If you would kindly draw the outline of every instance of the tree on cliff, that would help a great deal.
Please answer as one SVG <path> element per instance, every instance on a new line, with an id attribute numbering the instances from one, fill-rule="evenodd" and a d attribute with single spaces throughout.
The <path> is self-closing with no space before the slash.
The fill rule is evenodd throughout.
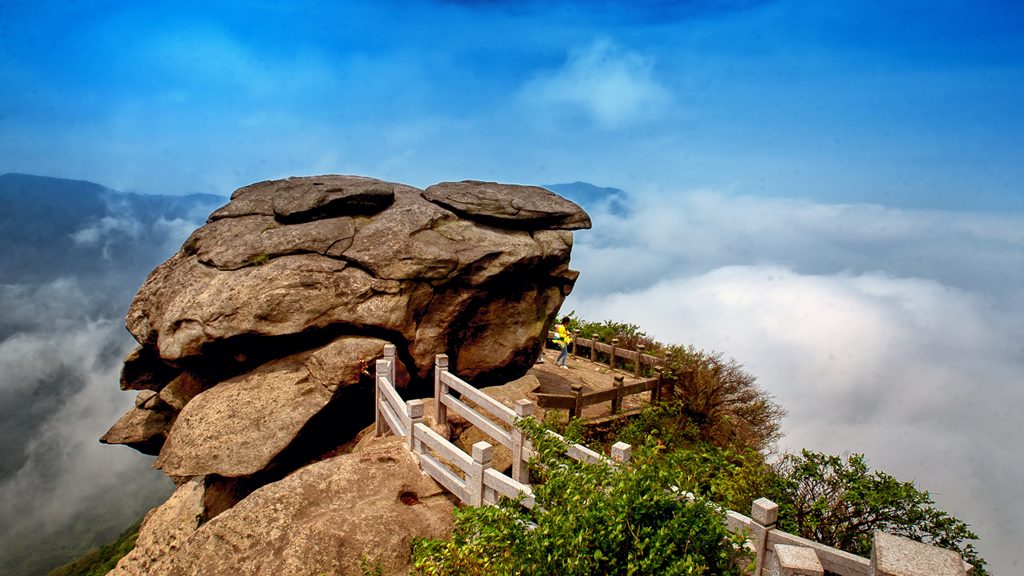
<path id="1" fill-rule="evenodd" d="M 985 563 L 969 541 L 978 539 L 966 523 L 936 508 L 928 491 L 921 490 L 912 482 L 903 482 L 884 472 L 871 470 L 862 454 L 852 454 L 846 459 L 839 457 L 803 450 L 800 455 L 788 454 L 774 467 L 780 481 L 773 484 L 774 490 L 765 495 L 780 505 L 779 529 L 861 556 L 870 556 L 873 531 L 879 530 L 955 551 L 975 567 L 974 576 L 986 576 Z"/>

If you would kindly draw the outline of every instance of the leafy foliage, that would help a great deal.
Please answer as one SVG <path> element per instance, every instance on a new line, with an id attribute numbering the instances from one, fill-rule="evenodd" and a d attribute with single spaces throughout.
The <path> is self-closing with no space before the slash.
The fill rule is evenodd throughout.
<path id="1" fill-rule="evenodd" d="M 766 495 L 780 505 L 779 527 L 784 530 L 862 556 L 870 556 L 873 530 L 879 530 L 955 551 L 974 566 L 976 576 L 987 575 L 984 561 L 971 544 L 963 541 L 978 539 L 965 523 L 934 507 L 930 494 L 917 488 L 913 482 L 903 482 L 881 471 L 872 471 L 862 454 L 851 454 L 847 459 L 803 450 L 801 455 L 786 455 L 776 468 L 780 481 Z"/>
<path id="2" fill-rule="evenodd" d="M 755 384 L 756 378 L 743 370 L 741 365 L 732 359 L 723 360 L 723 353 L 699 351 L 690 346 L 676 369 L 676 397 L 681 417 L 692 421 L 699 430 L 698 439 L 719 446 L 739 446 L 760 450 L 770 447 L 781 437 L 781 421 L 787 412 L 772 401 L 772 396 Z"/>
<path id="3" fill-rule="evenodd" d="M 634 324 L 607 320 L 597 323 L 570 316 L 570 328 L 587 337 L 595 336 L 606 343 L 618 338 L 620 347 L 636 350 L 639 345 L 644 345 L 645 353 L 663 358 L 664 376 L 672 382 L 677 395 L 658 417 L 664 421 L 668 410 L 674 410 L 677 423 L 668 426 L 697 434 L 686 434 L 687 441 L 709 443 L 722 448 L 733 446 L 763 450 L 771 447 L 781 436 L 781 422 L 787 411 L 774 402 L 772 396 L 757 385 L 755 377 L 742 369 L 743 365 L 732 359 L 725 360 L 721 352 L 698 350 L 692 346 L 665 345 L 653 339 Z M 626 369 L 630 369 L 628 361 L 623 361 Z"/>
<path id="4" fill-rule="evenodd" d="M 629 468 L 578 463 L 563 456 L 566 445 L 540 432 L 541 428 L 530 419 L 525 424 L 539 452 L 533 472 L 541 479 L 534 492 L 537 505 L 532 511 L 506 500 L 496 507 L 465 508 L 456 512 L 456 525 L 451 542 L 440 540 L 416 540 L 413 549 L 414 564 L 424 574 L 441 576 L 497 574 L 547 575 L 551 574 L 582 575 L 598 574 L 741 575 L 743 535 L 728 532 L 721 511 L 700 498 L 690 500 L 671 488 L 678 479 L 671 468 L 664 465 L 653 442 L 635 449 Z"/>

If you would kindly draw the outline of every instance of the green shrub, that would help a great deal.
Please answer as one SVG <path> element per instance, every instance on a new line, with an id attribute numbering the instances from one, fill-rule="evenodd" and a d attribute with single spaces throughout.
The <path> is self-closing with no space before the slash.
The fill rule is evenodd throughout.
<path id="1" fill-rule="evenodd" d="M 564 457 L 565 444 L 540 433 L 541 427 L 529 419 L 525 425 L 539 452 L 532 472 L 541 480 L 534 490 L 536 505 L 532 511 L 506 499 L 498 506 L 458 509 L 452 540 L 417 540 L 413 547 L 413 562 L 423 574 L 443 576 L 488 574 L 559 575 L 623 574 L 708 575 L 739 575 L 747 562 L 741 546 L 745 536 L 727 531 L 722 511 L 700 498 L 691 501 L 672 488 L 679 481 L 678 471 L 664 465 L 653 442 L 636 448 L 629 467 L 583 464 Z"/>
<path id="2" fill-rule="evenodd" d="M 776 473 L 780 480 L 766 496 L 780 505 L 779 529 L 861 556 L 870 556 L 873 530 L 879 530 L 955 551 L 975 567 L 974 576 L 986 576 L 985 563 L 971 544 L 964 541 L 978 539 L 967 524 L 934 507 L 930 494 L 917 488 L 913 482 L 903 482 L 884 472 L 871 470 L 862 454 L 851 454 L 848 459 L 804 450 L 799 455 L 787 454 L 776 467 Z"/>

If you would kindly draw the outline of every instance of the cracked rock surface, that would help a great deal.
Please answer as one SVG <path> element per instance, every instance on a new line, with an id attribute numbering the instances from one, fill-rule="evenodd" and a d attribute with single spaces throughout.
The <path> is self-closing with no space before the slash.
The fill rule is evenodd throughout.
<path id="1" fill-rule="evenodd" d="M 406 399 L 431 396 L 435 354 L 448 354 L 452 372 L 481 388 L 523 377 L 538 355 L 548 329 L 579 274 L 568 268 L 574 230 L 590 227 L 590 219 L 579 206 L 542 188 L 472 181 L 440 183 L 425 189 L 358 176 L 327 175 L 260 182 L 239 189 L 172 257 L 155 269 L 139 290 L 126 316 L 126 327 L 140 345 L 125 359 L 120 386 L 139 393 L 135 405 L 100 441 L 127 445 L 157 457 L 154 466 L 175 479 L 191 514 L 227 514 L 241 506 L 261 506 L 253 495 L 292 479 L 309 463 L 330 459 L 373 419 L 373 367 L 388 344 L 397 348 L 397 383 Z M 201 506 L 193 502 L 200 491 L 206 495 Z M 184 573 L 206 573 L 192 564 Z M 173 537 L 151 534 L 154 543 Z"/>

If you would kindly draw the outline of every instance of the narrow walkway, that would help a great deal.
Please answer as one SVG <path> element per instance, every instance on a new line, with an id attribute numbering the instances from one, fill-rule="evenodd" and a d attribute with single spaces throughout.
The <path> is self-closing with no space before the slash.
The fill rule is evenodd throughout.
<path id="1" fill-rule="evenodd" d="M 543 354 L 544 362 L 536 364 L 528 373 L 538 379 L 540 386 L 536 393 L 570 395 L 572 385 L 581 384 L 583 395 L 613 388 L 613 379 L 615 375 L 624 375 L 624 384 L 628 385 L 642 381 L 631 373 L 612 369 L 606 364 L 592 362 L 586 358 L 569 356 L 566 363 L 569 369 L 563 369 L 555 364 L 559 351 L 545 349 Z M 610 415 L 611 401 L 585 407 L 582 412 L 583 419 L 588 420 Z M 623 411 L 628 411 L 648 405 L 648 393 L 628 396 L 623 399 Z M 535 414 L 540 420 L 547 411 L 536 406 Z M 537 398 L 535 393 L 528 393 L 527 398 L 535 402 Z M 566 410 L 559 410 L 564 414 Z"/>

